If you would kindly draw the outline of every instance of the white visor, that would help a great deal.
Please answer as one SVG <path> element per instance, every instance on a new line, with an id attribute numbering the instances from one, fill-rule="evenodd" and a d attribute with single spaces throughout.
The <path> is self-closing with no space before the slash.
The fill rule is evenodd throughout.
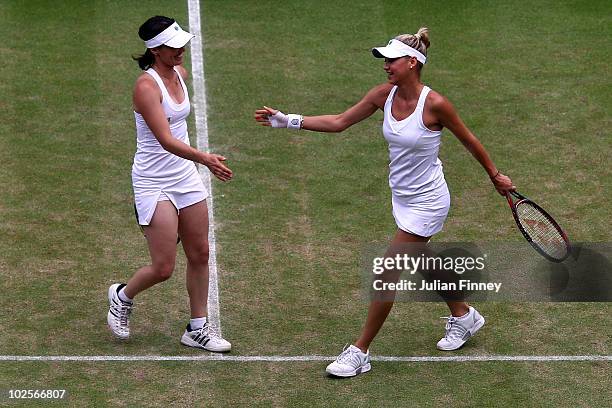
<path id="1" fill-rule="evenodd" d="M 146 47 L 150 49 L 165 45 L 172 48 L 182 48 L 195 36 L 182 30 L 178 23 L 175 22 L 153 38 L 144 42 Z"/>
<path id="2" fill-rule="evenodd" d="M 407 56 L 415 57 L 418 61 L 425 65 L 427 57 L 417 50 L 411 47 L 396 39 L 389 40 L 388 46 L 380 47 L 376 47 L 372 49 L 372 54 L 377 58 L 398 58 L 402 57 Z"/>

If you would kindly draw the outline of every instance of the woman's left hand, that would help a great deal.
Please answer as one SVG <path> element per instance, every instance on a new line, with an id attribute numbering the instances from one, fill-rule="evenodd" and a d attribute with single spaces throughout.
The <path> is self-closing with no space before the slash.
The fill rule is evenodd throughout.
<path id="1" fill-rule="evenodd" d="M 217 154 L 209 153 L 203 153 L 203 157 L 200 163 L 208 167 L 209 170 L 220 180 L 225 182 L 230 180 L 233 176 L 233 172 L 223 163 L 227 159 L 225 157 Z"/>
<path id="2" fill-rule="evenodd" d="M 517 188 L 513 185 L 511 178 L 499 172 L 494 176 L 490 178 L 499 194 L 505 196 L 508 191 L 512 191 Z"/>

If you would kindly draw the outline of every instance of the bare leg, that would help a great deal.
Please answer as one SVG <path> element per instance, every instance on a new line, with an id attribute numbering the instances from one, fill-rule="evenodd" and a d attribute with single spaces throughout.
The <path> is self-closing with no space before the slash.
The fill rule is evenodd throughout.
<path id="1" fill-rule="evenodd" d="M 446 301 L 447 304 L 451 312 L 451 315 L 455 317 L 460 317 L 464 315 L 469 312 L 469 306 L 467 302 L 459 301 Z"/>
<path id="2" fill-rule="evenodd" d="M 365 353 L 384 323 L 393 306 L 393 301 L 389 299 L 384 301 L 374 300 L 370 304 L 366 321 L 359 339 L 353 344 Z M 425 243 L 429 241 L 429 237 L 422 237 L 398 230 L 390 245 L 390 252 L 394 246 L 406 243 Z M 462 301 L 446 301 L 452 315 L 457 317 L 465 315 L 469 311 L 469 307 L 467 303 Z M 392 297 L 387 295 L 387 298 Z"/>
<path id="3" fill-rule="evenodd" d="M 188 207 L 181 209 L 179 216 L 179 234 L 187 259 L 186 284 L 190 301 L 191 318 L 207 317 L 207 306 L 209 283 L 209 268 L 208 264 L 209 256 L 209 249 L 208 234 L 209 230 L 208 215 L 208 211 L 206 201 L 202 201 Z"/>
<path id="4" fill-rule="evenodd" d="M 393 306 L 393 300 L 383 301 L 374 300 L 370 304 L 366 321 L 359 339 L 353 344 L 365 353 L 368 349 L 370 344 L 377 334 L 384 323 Z M 391 243 L 390 248 L 405 243 L 426 243 L 429 239 L 429 237 L 423 237 L 407 233 L 401 230 L 398 230 Z"/>
<path id="5" fill-rule="evenodd" d="M 176 244 L 178 224 L 178 218 L 176 209 L 170 201 L 159 201 L 157 205 L 153 216 L 150 225 L 145 227 L 147 241 L 151 258 L 151 265 L 144 266 L 137 271 L 128 282 L 124 292 L 128 297 L 133 298 L 139 293 L 148 288 L 156 284 L 166 280 L 172 275 L 174 269 L 176 256 Z"/>

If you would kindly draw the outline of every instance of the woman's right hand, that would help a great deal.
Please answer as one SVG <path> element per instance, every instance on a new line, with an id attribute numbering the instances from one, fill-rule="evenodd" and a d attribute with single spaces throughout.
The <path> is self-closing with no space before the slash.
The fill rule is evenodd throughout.
<path id="1" fill-rule="evenodd" d="M 288 121 L 288 116 L 280 111 L 266 106 L 262 106 L 264 107 L 256 110 L 254 116 L 255 120 L 263 126 L 278 128 L 286 128 Z"/>
<path id="2" fill-rule="evenodd" d="M 225 182 L 230 180 L 233 176 L 233 172 L 223 163 L 227 159 L 225 157 L 217 154 L 209 153 L 203 153 L 200 163 L 206 166 L 211 172 L 214 175 L 220 180 Z"/>
<path id="3" fill-rule="evenodd" d="M 513 183 L 511 179 L 507 176 L 499 172 L 494 176 L 490 177 L 496 189 L 500 195 L 504 196 L 510 191 L 517 190 Z"/>

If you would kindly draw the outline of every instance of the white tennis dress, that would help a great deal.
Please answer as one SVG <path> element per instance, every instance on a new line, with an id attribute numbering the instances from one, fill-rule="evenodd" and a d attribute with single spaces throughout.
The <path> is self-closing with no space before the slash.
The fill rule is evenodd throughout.
<path id="1" fill-rule="evenodd" d="M 444 177 L 442 164 L 438 157 L 439 148 L 441 143 L 441 131 L 430 131 L 423 123 L 423 110 L 426 98 L 430 90 L 428 86 L 423 87 L 415 110 L 410 116 L 400 121 L 396 120 L 392 114 L 392 103 L 398 87 L 394 85 L 387 98 L 384 109 L 383 134 L 389 145 L 390 164 L 389 183 L 391 189 L 393 213 L 398 228 L 404 231 L 428 238 L 441 230 L 450 208 L 450 195 Z"/>
<path id="2" fill-rule="evenodd" d="M 137 137 L 137 150 L 135 154 L 132 169 L 132 180 L 138 221 L 140 225 L 149 225 L 158 201 L 170 200 L 178 211 L 183 208 L 204 200 L 208 197 L 208 193 L 198 173 L 195 163 L 166 151 L 160 144 L 140 113 L 134 112 Z M 172 136 L 186 144 L 190 145 L 186 119 L 190 112 L 190 104 L 187 88 L 176 68 L 185 97 L 182 103 L 178 104 L 171 98 L 159 75 L 154 69 L 150 68 L 145 72 L 153 77 L 157 83 L 162 93 L 162 107 L 168 121 Z"/>

